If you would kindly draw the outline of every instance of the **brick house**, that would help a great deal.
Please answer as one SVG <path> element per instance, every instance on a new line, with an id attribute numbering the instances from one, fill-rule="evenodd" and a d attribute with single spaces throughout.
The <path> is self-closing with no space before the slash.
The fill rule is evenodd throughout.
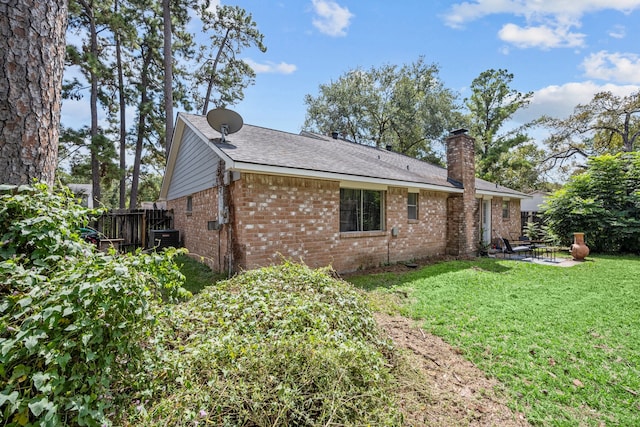
<path id="1" fill-rule="evenodd" d="M 499 234 L 507 237 L 520 235 L 520 201 L 528 195 L 474 177 L 474 140 L 463 131 L 453 132 L 447 139 L 447 169 L 390 151 L 314 134 L 294 134 L 248 125 L 221 140 L 221 135 L 210 127 L 205 116 L 179 113 L 160 194 L 174 216 L 174 227 L 179 230 L 182 243 L 193 254 L 201 256 L 216 271 L 235 271 L 278 263 L 282 257 L 303 261 L 311 267 L 331 265 L 339 272 L 442 255 L 475 255 L 480 241 L 491 243 Z"/>

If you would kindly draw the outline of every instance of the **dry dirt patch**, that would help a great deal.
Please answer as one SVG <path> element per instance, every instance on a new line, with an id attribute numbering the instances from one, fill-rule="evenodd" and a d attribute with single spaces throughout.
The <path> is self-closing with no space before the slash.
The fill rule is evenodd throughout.
<path id="1" fill-rule="evenodd" d="M 496 380 L 490 379 L 479 369 L 461 355 L 459 351 L 437 337 L 425 332 L 412 321 L 403 317 L 376 313 L 376 320 L 381 328 L 405 354 L 409 365 L 424 379 L 428 395 L 420 395 L 419 391 L 410 386 L 401 391 L 404 401 L 403 410 L 405 414 L 407 425 L 416 426 L 529 426 L 523 414 L 513 412 L 506 406 L 504 397 L 500 394 L 501 386 Z"/>

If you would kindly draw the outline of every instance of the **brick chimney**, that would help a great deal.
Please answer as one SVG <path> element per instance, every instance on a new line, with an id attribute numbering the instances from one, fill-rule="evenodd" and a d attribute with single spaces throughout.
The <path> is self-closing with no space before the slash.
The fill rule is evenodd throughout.
<path id="1" fill-rule="evenodd" d="M 450 195 L 447 204 L 448 221 L 447 230 L 447 251 L 448 255 L 465 256 L 471 256 L 476 254 L 479 237 L 478 203 L 475 196 L 475 140 L 467 134 L 467 129 L 460 129 L 452 132 L 446 139 L 447 161 L 448 181 L 465 191 L 461 194 L 455 193 Z"/>

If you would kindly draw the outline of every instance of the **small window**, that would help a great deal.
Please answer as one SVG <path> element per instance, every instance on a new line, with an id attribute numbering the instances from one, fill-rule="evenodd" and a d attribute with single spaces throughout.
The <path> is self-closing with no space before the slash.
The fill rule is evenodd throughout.
<path id="1" fill-rule="evenodd" d="M 384 192 L 371 190 L 349 189 L 340 189 L 340 232 L 363 231 L 379 231 L 383 230 L 384 206 Z"/>
<path id="2" fill-rule="evenodd" d="M 186 211 L 188 214 L 192 213 L 193 205 L 193 203 L 192 196 L 188 196 L 186 200 Z"/>
<path id="3" fill-rule="evenodd" d="M 408 193 L 407 203 L 408 211 L 408 219 L 413 220 L 417 220 L 418 218 L 418 193 Z"/>
<path id="4" fill-rule="evenodd" d="M 510 206 L 509 201 L 503 201 L 502 204 L 502 217 L 505 218 L 505 219 L 510 217 Z"/>

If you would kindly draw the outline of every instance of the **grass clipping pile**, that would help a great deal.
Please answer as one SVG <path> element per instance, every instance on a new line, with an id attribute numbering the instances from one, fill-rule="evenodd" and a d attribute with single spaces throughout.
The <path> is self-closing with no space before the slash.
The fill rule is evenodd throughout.
<path id="1" fill-rule="evenodd" d="M 328 270 L 314 270 L 302 265 L 285 262 L 280 266 L 250 271 L 224 282 L 208 287 L 188 302 L 168 308 L 174 311 L 162 321 L 153 343 L 159 357 L 164 359 L 155 375 L 166 389 L 146 401 L 142 395 L 139 403 L 126 414 L 122 424 L 136 425 L 303 426 L 354 425 L 394 426 L 403 424 L 403 416 L 395 399 L 397 384 L 392 373 L 395 365 L 392 341 L 381 334 L 362 294 L 346 282 L 332 278 Z"/>

